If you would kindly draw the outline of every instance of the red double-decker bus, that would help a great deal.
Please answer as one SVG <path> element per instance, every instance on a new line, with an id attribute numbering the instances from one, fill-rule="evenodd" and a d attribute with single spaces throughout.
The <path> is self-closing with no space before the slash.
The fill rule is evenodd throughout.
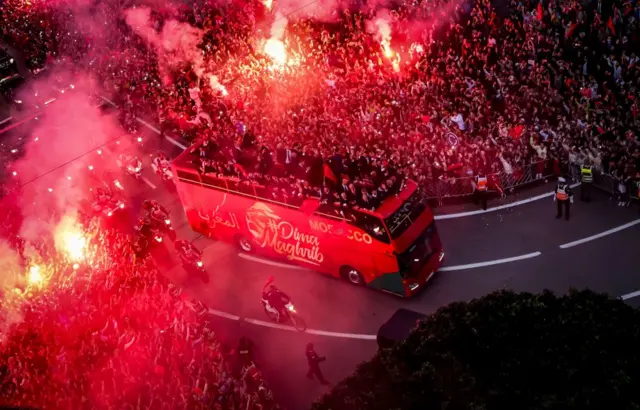
<path id="1" fill-rule="evenodd" d="M 197 148 L 193 147 L 183 153 L 172 162 L 175 183 L 189 223 L 193 230 L 206 236 L 236 244 L 243 252 L 254 252 L 271 258 L 283 260 L 314 270 L 345 279 L 355 285 L 367 286 L 405 297 L 411 297 L 428 281 L 441 265 L 444 255 L 431 210 L 423 193 L 413 181 L 406 182 L 398 193 L 384 200 L 374 213 L 364 210 L 337 211 L 332 205 L 321 204 L 319 198 L 284 198 L 276 200 L 267 187 L 233 178 L 202 174 L 194 163 L 193 153 Z"/>

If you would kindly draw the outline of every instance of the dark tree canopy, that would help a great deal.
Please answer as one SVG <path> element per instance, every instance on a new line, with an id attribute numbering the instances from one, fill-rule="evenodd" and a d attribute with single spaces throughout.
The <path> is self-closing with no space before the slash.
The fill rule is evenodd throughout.
<path id="1" fill-rule="evenodd" d="M 608 296 L 587 291 L 572 291 L 560 298 L 548 291 L 537 295 L 501 291 L 467 303 L 455 303 L 440 309 L 417 327 L 405 342 L 379 352 L 371 360 L 360 365 L 354 374 L 341 382 L 313 406 L 313 410 L 363 410 L 418 409 L 423 410 L 488 409 L 523 410 L 557 409 L 562 410 L 613 410 L 640 409 L 640 311 Z"/>

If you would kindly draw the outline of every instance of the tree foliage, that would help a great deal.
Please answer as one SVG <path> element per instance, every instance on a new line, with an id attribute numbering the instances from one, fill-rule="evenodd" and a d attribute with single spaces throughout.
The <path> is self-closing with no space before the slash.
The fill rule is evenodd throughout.
<path id="1" fill-rule="evenodd" d="M 313 410 L 321 410 L 460 409 L 567 410 L 640 409 L 640 311 L 608 296 L 587 291 L 572 291 L 560 298 L 549 292 L 535 294 L 500 291 L 467 303 L 454 303 L 440 309 L 418 325 L 405 342 L 378 352 L 371 360 L 360 365 L 354 374 L 336 385 L 333 390 L 313 405 Z"/>

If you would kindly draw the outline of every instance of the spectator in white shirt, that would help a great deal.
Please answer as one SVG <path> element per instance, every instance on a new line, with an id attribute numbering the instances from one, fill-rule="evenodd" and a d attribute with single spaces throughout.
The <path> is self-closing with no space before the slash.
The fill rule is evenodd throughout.
<path id="1" fill-rule="evenodd" d="M 464 119 L 461 113 L 457 113 L 457 115 L 451 117 L 450 120 L 457 124 L 459 130 L 464 131 L 466 130 L 466 125 L 464 121 Z"/>

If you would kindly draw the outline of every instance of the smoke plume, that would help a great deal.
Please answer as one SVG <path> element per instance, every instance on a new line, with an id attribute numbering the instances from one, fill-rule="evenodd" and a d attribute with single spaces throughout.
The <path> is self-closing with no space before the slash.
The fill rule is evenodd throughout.
<path id="1" fill-rule="evenodd" d="M 151 9 L 147 7 L 138 7 L 124 10 L 125 19 L 128 25 L 150 45 L 157 52 L 159 69 L 165 81 L 168 81 L 170 72 L 178 68 L 180 64 L 190 63 L 198 77 L 202 77 L 206 69 L 202 52 L 198 47 L 202 40 L 204 33 L 203 31 L 188 24 L 177 21 L 173 19 L 169 19 L 165 22 L 161 32 L 156 31 L 151 20 Z"/>

